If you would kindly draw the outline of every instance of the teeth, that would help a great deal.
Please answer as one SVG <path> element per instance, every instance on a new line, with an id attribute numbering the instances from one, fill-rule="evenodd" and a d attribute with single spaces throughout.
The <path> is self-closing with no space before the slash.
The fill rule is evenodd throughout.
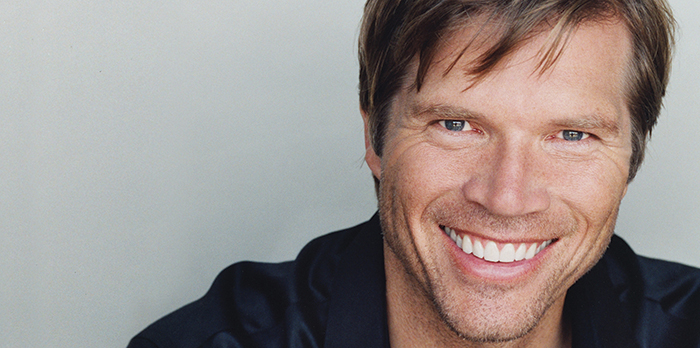
<path id="1" fill-rule="evenodd" d="M 444 226 L 444 230 L 457 245 L 460 248 L 467 254 L 471 254 L 490 262 L 499 262 L 508 263 L 516 261 L 520 261 L 530 259 L 543 250 L 552 243 L 552 239 L 541 243 L 523 243 L 517 244 L 508 243 L 504 245 L 500 251 L 497 244 L 493 241 L 486 241 L 474 240 L 473 242 L 469 236 L 460 236 L 452 229 Z"/>
<path id="2" fill-rule="evenodd" d="M 536 247 L 537 249 L 537 244 L 535 243 L 533 243 L 527 250 L 525 257 L 525 259 L 530 259 L 534 257 L 537 252 Z"/>
<path id="3" fill-rule="evenodd" d="M 507 243 L 500 252 L 500 256 L 499 261 L 502 262 L 511 262 L 515 261 L 515 249 L 512 243 Z"/>
<path id="4" fill-rule="evenodd" d="M 499 260 L 500 254 L 497 246 L 494 242 L 490 241 L 489 242 L 488 241 L 484 250 L 484 259 L 488 261 L 494 262 L 498 262 Z"/>
<path id="5" fill-rule="evenodd" d="M 484 258 L 484 249 L 480 241 L 475 241 L 473 244 L 473 255 L 478 257 L 480 258 Z"/>
<path id="6" fill-rule="evenodd" d="M 465 253 L 470 254 L 471 254 L 473 250 L 473 246 L 471 241 L 469 237 L 464 235 L 462 245 L 462 249 Z"/>
<path id="7" fill-rule="evenodd" d="M 515 253 L 514 261 L 519 261 L 524 260 L 526 255 L 527 249 L 526 245 L 523 243 L 522 242 Z"/>

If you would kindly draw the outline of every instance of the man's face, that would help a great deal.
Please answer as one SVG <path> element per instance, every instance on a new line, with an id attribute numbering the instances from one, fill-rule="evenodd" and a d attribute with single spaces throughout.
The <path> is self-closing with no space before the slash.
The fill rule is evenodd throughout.
<path id="1" fill-rule="evenodd" d="M 566 290 L 599 260 L 612 235 L 619 204 L 626 191 L 631 150 L 630 119 L 624 94 L 624 72 L 630 49 L 629 35 L 623 24 L 588 24 L 577 29 L 556 64 L 540 75 L 537 71 L 547 33 L 530 41 L 477 84 L 471 86 L 464 70 L 477 53 L 467 53 L 447 75 L 443 74 L 472 35 L 469 28 L 452 38 L 437 56 L 419 93 L 405 86 L 395 99 L 381 159 L 368 147 L 367 163 L 381 182 L 379 196 L 387 259 L 398 260 L 401 267 L 386 272 L 404 272 L 449 327 L 464 337 L 481 340 L 513 339 L 530 331 L 551 308 L 561 309 Z"/>

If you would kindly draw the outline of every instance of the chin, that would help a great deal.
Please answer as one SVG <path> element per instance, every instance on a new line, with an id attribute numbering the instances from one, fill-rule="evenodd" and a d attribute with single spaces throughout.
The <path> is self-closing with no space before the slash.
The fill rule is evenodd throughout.
<path id="1" fill-rule="evenodd" d="M 538 326 L 551 304 L 546 302 L 542 299 L 528 302 L 527 305 L 518 307 L 511 305 L 510 301 L 498 301 L 498 290 L 491 293 L 495 298 L 486 300 L 475 306 L 471 305 L 477 301 L 471 301 L 469 308 L 464 305 L 452 305 L 441 303 L 446 301 L 434 301 L 437 310 L 444 323 L 458 336 L 463 339 L 474 342 L 487 343 L 506 342 L 521 339 Z M 437 295 L 433 299 L 445 297 Z"/>

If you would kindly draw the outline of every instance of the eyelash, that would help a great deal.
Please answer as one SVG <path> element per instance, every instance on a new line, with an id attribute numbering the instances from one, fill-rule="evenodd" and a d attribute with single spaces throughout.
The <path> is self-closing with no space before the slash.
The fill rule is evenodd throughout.
<path id="1" fill-rule="evenodd" d="M 475 130 L 470 123 L 464 120 L 441 120 L 437 122 L 442 128 L 448 131 L 455 132 L 455 133 L 465 131 Z M 562 130 L 557 133 L 554 137 L 564 140 L 568 142 L 579 142 L 589 138 L 594 135 L 589 133 L 581 131 L 575 130 Z M 565 135 L 567 132 L 570 136 L 572 132 L 580 134 L 581 139 L 566 139 Z M 461 125 L 456 126 L 452 123 L 461 123 Z M 455 130 L 454 128 L 460 128 Z"/>
<path id="2" fill-rule="evenodd" d="M 567 141 L 575 142 L 582 141 L 592 136 L 591 135 L 591 134 L 586 132 L 574 130 L 563 130 L 559 132 L 558 132 L 556 136 L 556 137 L 564 140 Z M 566 139 L 566 136 L 567 132 L 570 136 L 572 132 L 573 133 L 577 133 L 580 134 L 581 139 Z"/>
<path id="3" fill-rule="evenodd" d="M 467 121 L 463 120 L 441 120 L 437 122 L 440 126 L 449 131 L 457 132 L 466 131 L 472 130 L 473 128 Z M 450 128 L 455 126 L 454 123 L 461 123 L 461 125 L 457 126 L 456 127 L 458 129 Z"/>

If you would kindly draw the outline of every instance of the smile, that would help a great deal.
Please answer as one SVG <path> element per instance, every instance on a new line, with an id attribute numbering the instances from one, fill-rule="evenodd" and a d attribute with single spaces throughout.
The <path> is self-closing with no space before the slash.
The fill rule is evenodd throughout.
<path id="1" fill-rule="evenodd" d="M 472 237 L 466 235 L 462 236 L 458 235 L 453 229 L 445 226 L 441 226 L 443 230 L 457 245 L 461 249 L 467 254 L 471 254 L 486 261 L 508 263 L 531 259 L 554 241 L 550 240 L 539 242 L 517 243 L 498 243 L 494 241 Z"/>

